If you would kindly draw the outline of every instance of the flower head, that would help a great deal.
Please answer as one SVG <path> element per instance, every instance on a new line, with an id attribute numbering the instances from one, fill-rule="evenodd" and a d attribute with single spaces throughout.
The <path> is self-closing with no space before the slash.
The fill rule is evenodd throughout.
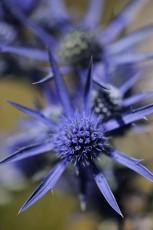
<path id="1" fill-rule="evenodd" d="M 99 61 L 101 60 L 102 46 L 98 40 L 94 32 L 86 28 L 81 27 L 79 28 L 78 26 L 78 28 L 71 30 L 63 37 L 62 37 L 59 50 L 59 54 L 61 58 L 66 64 L 74 66 L 76 65 L 79 66 L 87 66 L 90 60 L 91 55 L 93 57 L 94 61 Z"/>
<path id="2" fill-rule="evenodd" d="M 61 158 L 67 158 L 69 162 L 71 162 L 75 165 L 79 164 L 84 166 L 89 165 L 91 160 L 93 160 L 99 156 L 102 151 L 104 151 L 105 143 L 107 139 L 104 135 L 104 128 L 101 124 L 101 121 L 85 114 L 81 114 L 75 113 L 73 117 L 69 118 L 64 118 L 61 123 L 58 127 L 58 128 L 55 135 L 53 135 L 53 142 L 55 146 L 55 151 L 59 156 Z"/>
<path id="3" fill-rule="evenodd" d="M 1 162 L 1 164 L 12 162 L 43 153 L 47 151 L 51 151 L 51 154 L 55 154 L 59 157 L 59 161 L 52 169 L 46 177 L 31 196 L 26 202 L 21 209 L 20 212 L 24 211 L 42 197 L 47 192 L 53 188 L 65 170 L 67 165 L 72 162 L 75 167 L 77 175 L 81 184 L 80 189 L 80 198 L 81 206 L 85 207 L 86 199 L 86 185 L 87 181 L 82 176 L 82 170 L 87 170 L 92 175 L 94 180 L 107 201 L 113 209 L 121 215 L 122 215 L 120 210 L 108 184 L 103 174 L 97 165 L 96 161 L 103 153 L 114 160 L 135 171 L 149 180 L 153 181 L 153 174 L 142 165 L 139 160 L 127 156 L 110 147 L 107 142 L 111 131 L 119 128 L 132 122 L 136 121 L 153 112 L 153 105 L 144 106 L 135 110 L 129 110 L 128 112 L 120 114 L 120 121 L 113 118 L 106 122 L 101 121 L 92 110 L 92 94 L 91 96 L 92 88 L 92 60 L 88 70 L 87 79 L 85 87 L 82 107 L 80 111 L 72 106 L 68 91 L 61 75 L 57 64 L 50 50 L 49 53 L 49 57 L 55 79 L 56 86 L 62 106 L 63 106 L 64 117 L 56 121 L 48 118 L 38 111 L 33 110 L 12 102 L 10 102 L 13 106 L 37 119 L 50 129 L 50 135 L 46 137 L 46 139 L 36 145 L 26 147 L 20 150 Z"/>
<path id="4" fill-rule="evenodd" d="M 130 0 L 124 8 L 114 19 L 110 24 L 103 28 L 97 28 L 98 24 L 100 21 L 104 7 L 104 0 L 90 0 L 84 18 L 77 23 L 75 23 L 68 13 L 63 0 L 53 0 L 48 2 L 48 9 L 47 6 L 44 10 L 48 16 L 49 9 L 55 20 L 56 28 L 58 27 L 59 33 L 49 33 L 45 26 L 43 29 L 40 25 L 44 25 L 30 19 L 22 12 L 13 8 L 11 10 L 16 18 L 34 32 L 34 34 L 40 38 L 44 43 L 52 48 L 52 52 L 55 52 L 62 64 L 71 67 L 74 71 L 78 70 L 82 72 L 86 67 L 92 55 L 96 65 L 102 65 L 104 69 L 104 73 L 101 73 L 101 78 L 107 77 L 111 71 L 111 67 L 139 62 L 147 60 L 153 57 L 153 53 L 145 54 L 138 54 L 130 48 L 151 34 L 153 30 L 153 26 L 151 25 L 145 27 L 133 32 L 122 38 L 118 38 L 123 29 L 130 23 L 137 12 L 145 3 L 143 0 Z M 45 51 L 32 49 L 33 48 L 24 47 L 4 46 L 2 43 L 1 48 L 1 52 L 9 52 L 11 53 L 45 61 L 48 59 Z M 47 18 L 48 27 L 51 25 L 53 20 Z M 52 78 L 52 73 L 49 77 Z M 45 79 L 48 80 L 49 76 Z M 65 22 L 64 24 L 60 22 Z"/>
<path id="5" fill-rule="evenodd" d="M 93 99 L 93 109 L 97 116 L 102 118 L 105 120 L 107 120 L 112 117 L 118 117 L 123 111 L 127 111 L 130 106 L 143 100 L 144 99 L 153 95 L 153 92 L 151 91 L 138 93 L 131 96 L 126 96 L 127 91 L 132 88 L 132 87 L 139 77 L 139 73 L 137 73 L 122 85 L 118 88 L 112 85 L 110 85 L 106 86 L 110 89 L 106 90 L 101 87 L 92 91 Z"/>

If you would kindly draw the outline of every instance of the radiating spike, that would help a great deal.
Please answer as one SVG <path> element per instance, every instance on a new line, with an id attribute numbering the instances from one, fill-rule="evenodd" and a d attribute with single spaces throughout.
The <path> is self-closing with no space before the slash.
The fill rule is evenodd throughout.
<path id="1" fill-rule="evenodd" d="M 107 43 L 107 44 L 114 40 L 119 34 L 131 21 L 136 14 L 142 7 L 143 5 L 147 3 L 147 0 L 146 1 L 142 0 L 130 0 L 129 2 L 124 8 L 108 26 L 104 30 L 101 34 L 101 39 L 103 43 Z"/>
<path id="2" fill-rule="evenodd" d="M 33 83 L 34 85 L 39 84 L 46 82 L 47 82 L 52 79 L 54 78 L 52 77 L 54 77 L 52 72 L 50 72 L 47 76 L 42 79 L 38 81 Z"/>
<path id="3" fill-rule="evenodd" d="M 0 165 L 8 163 L 10 163 L 25 159 L 25 158 L 32 157 L 36 155 L 38 155 L 44 153 L 48 151 L 51 151 L 53 148 L 53 146 L 51 142 L 47 142 L 49 143 L 45 143 L 38 145 L 32 145 L 22 148 L 18 151 L 16 152 L 12 155 L 8 157 L 2 161 L 1 160 Z"/>
<path id="4" fill-rule="evenodd" d="M 151 92 L 145 92 L 134 95 L 123 100 L 123 106 L 126 107 L 138 102 L 144 99 L 153 95 L 153 92 L 149 91 Z"/>
<path id="5" fill-rule="evenodd" d="M 133 87 L 135 83 L 139 80 L 140 76 L 140 72 L 138 72 L 135 74 L 121 86 L 119 90 L 123 96 L 124 96 L 124 95 L 129 89 Z"/>
<path id="6" fill-rule="evenodd" d="M 48 126 L 52 129 L 54 129 L 56 125 L 51 119 L 46 118 L 43 114 L 38 111 L 33 110 L 29 108 L 23 106 L 14 102 L 10 101 L 8 101 L 8 103 L 15 107 L 19 110 L 25 113 L 26 113 L 31 116 L 37 119 L 41 122 Z"/>
<path id="7" fill-rule="evenodd" d="M 56 45 L 56 41 L 52 35 L 47 33 L 46 31 L 34 22 L 32 21 L 28 18 L 20 11 L 15 8 L 11 8 L 10 10 L 13 14 L 15 18 L 16 18 L 21 22 L 27 27 L 35 33 L 46 45 L 49 45 L 54 47 Z"/>
<path id="8" fill-rule="evenodd" d="M 69 116 L 71 113 L 72 115 L 72 108 L 70 98 L 68 94 L 68 93 L 65 83 L 61 74 L 59 70 L 58 63 L 57 65 L 56 61 L 53 56 L 49 47 L 49 62 L 50 60 L 51 69 L 53 73 L 57 89 L 57 91 L 59 95 L 63 108 L 64 112 Z"/>
<path id="9" fill-rule="evenodd" d="M 31 58 L 42 61 L 48 61 L 48 56 L 46 51 L 36 49 L 25 47 L 8 46 L 4 45 L 0 43 L 0 52 L 4 53 L 8 53 L 21 56 L 29 58 Z"/>
<path id="10" fill-rule="evenodd" d="M 105 198 L 106 200 L 110 205 L 117 213 L 123 217 L 123 216 L 120 210 L 113 194 L 103 174 L 100 172 L 99 171 L 95 165 L 94 164 L 93 171 L 93 176 L 96 183 L 101 192 Z"/>
<path id="11" fill-rule="evenodd" d="M 112 44 L 108 45 L 108 47 L 106 49 L 107 54 L 112 55 L 116 53 L 122 52 L 123 51 L 134 45 L 139 42 L 140 42 L 144 39 L 151 35 L 153 32 L 153 25 L 148 25 L 131 33 L 127 35 L 123 38 L 120 39 Z"/>
<path id="12" fill-rule="evenodd" d="M 102 16 L 104 1 L 105 0 L 90 0 L 88 8 L 84 19 L 83 20 L 83 24 L 88 27 L 93 29 L 94 28 L 97 26 L 100 21 L 100 20 Z"/>
<path id="13" fill-rule="evenodd" d="M 151 105 L 144 106 L 137 109 L 134 109 L 122 114 L 118 117 L 110 119 L 109 121 L 104 123 L 104 127 L 105 127 L 107 131 L 112 131 L 123 126 L 134 122 L 138 120 L 142 119 L 146 116 L 151 114 L 152 112 L 153 114 L 153 104 L 149 104 Z"/>
<path id="14" fill-rule="evenodd" d="M 88 113 L 90 113 L 91 98 L 92 84 L 92 76 L 93 62 L 92 57 L 90 63 L 88 70 L 86 82 L 85 89 L 84 97 L 84 101 L 85 111 Z"/>
<path id="15" fill-rule="evenodd" d="M 70 17 L 66 8 L 64 4 L 64 1 L 62 0 L 53 0 L 49 1 L 49 7 L 51 8 L 51 12 L 53 12 L 53 14 L 54 14 L 56 18 L 60 19 L 64 20 L 62 19 L 70 20 Z"/>
<path id="16" fill-rule="evenodd" d="M 63 160 L 55 165 L 54 167 L 45 178 L 41 183 L 30 197 L 25 203 L 22 207 L 19 212 L 20 213 L 26 210 L 27 209 L 37 201 L 50 190 L 52 190 L 59 179 L 63 173 L 66 167 L 67 162 L 65 161 L 67 160 Z"/>
<path id="17" fill-rule="evenodd" d="M 110 66 L 111 65 L 118 65 L 131 64 L 139 62 L 147 61 L 148 60 L 153 59 L 153 53 L 141 54 L 136 54 L 132 53 L 134 54 L 123 54 L 110 57 L 109 57 L 108 61 Z"/>
<path id="18" fill-rule="evenodd" d="M 110 155 L 109 155 L 112 159 L 125 166 L 133 170 L 147 179 L 151 181 L 153 181 L 153 174 L 145 167 L 140 163 L 142 161 L 128 156 L 122 153 L 117 151 L 117 150 L 110 149 Z"/>

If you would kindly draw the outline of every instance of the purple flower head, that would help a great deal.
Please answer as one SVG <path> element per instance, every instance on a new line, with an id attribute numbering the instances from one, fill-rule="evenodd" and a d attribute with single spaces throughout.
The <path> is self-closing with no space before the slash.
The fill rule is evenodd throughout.
<path id="1" fill-rule="evenodd" d="M 153 181 L 153 174 L 146 168 L 142 165 L 140 160 L 135 159 L 115 150 L 108 145 L 108 140 L 111 131 L 143 118 L 153 112 L 153 105 L 149 105 L 120 114 L 120 118 L 119 122 L 115 117 L 105 122 L 101 121 L 92 110 L 92 60 L 91 62 L 88 71 L 86 84 L 85 85 L 83 101 L 81 110 L 75 107 L 71 104 L 71 100 L 64 81 L 61 75 L 57 64 L 49 49 L 49 58 L 54 76 L 57 90 L 63 108 L 64 116 L 57 121 L 48 118 L 39 111 L 33 110 L 13 102 L 9 102 L 18 109 L 37 119 L 50 129 L 50 135 L 48 136 L 38 144 L 23 148 L 1 162 L 1 165 L 11 162 L 15 162 L 22 159 L 40 154 L 49 151 L 57 156 L 59 160 L 31 196 L 26 202 L 21 209 L 20 212 L 24 211 L 41 198 L 44 194 L 53 189 L 55 185 L 65 170 L 67 165 L 71 163 L 75 166 L 76 175 L 80 182 L 80 196 L 81 207 L 85 207 L 86 201 L 86 194 L 87 192 L 86 181 L 82 176 L 82 168 L 87 169 L 103 195 L 112 208 L 118 213 L 122 215 L 120 210 L 102 171 L 97 164 L 97 159 L 104 154 L 119 163 L 133 170 L 149 180 Z"/>
<path id="2" fill-rule="evenodd" d="M 58 127 L 55 135 L 53 135 L 53 142 L 55 146 L 55 151 L 59 156 L 61 158 L 67 158 L 69 162 L 71 162 L 75 165 L 82 165 L 86 166 L 89 165 L 91 160 L 93 160 L 99 156 L 102 151 L 104 151 L 104 149 L 105 143 L 107 139 L 104 135 L 104 128 L 101 124 L 101 121 L 97 119 L 98 120 L 94 119 L 94 116 L 88 116 L 85 114 L 79 113 L 75 113 L 73 117 L 69 118 L 63 118 L 61 123 Z"/>

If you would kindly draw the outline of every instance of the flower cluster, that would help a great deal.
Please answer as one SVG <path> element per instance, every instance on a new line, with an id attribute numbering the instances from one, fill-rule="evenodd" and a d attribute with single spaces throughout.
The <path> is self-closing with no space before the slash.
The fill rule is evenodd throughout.
<path id="1" fill-rule="evenodd" d="M 19 1 L 12 0 L 10 6 L 7 0 L 5 5 L 15 18 L 33 31 L 48 47 L 48 52 L 45 50 L 36 50 L 32 48 L 18 47 L 9 44 L 0 44 L 1 51 L 25 56 L 44 61 L 49 60 L 50 66 L 47 77 L 41 81 L 41 83 L 52 79 L 56 86 L 52 88 L 48 83 L 49 89 L 46 82 L 42 90 L 48 95 L 48 90 L 55 90 L 57 94 L 55 97 L 61 110 L 53 115 L 55 107 L 51 104 L 44 110 L 40 109 L 34 110 L 23 106 L 11 101 L 7 101 L 13 106 L 37 120 L 29 123 L 29 136 L 23 138 L 22 146 L 7 158 L 0 162 L 0 165 L 13 162 L 17 162 L 44 153 L 50 153 L 50 165 L 55 164 L 42 182 L 22 207 L 20 212 L 24 211 L 32 205 L 46 193 L 53 188 L 66 169 L 68 165 L 75 167 L 76 177 L 79 179 L 80 187 L 79 195 L 81 207 L 86 207 L 87 182 L 84 176 L 88 172 L 111 207 L 122 216 L 122 214 L 102 170 L 98 164 L 98 160 L 104 155 L 129 168 L 151 181 L 153 181 L 153 175 L 147 168 L 142 165 L 140 160 L 128 156 L 113 148 L 109 139 L 113 137 L 113 132 L 124 128 L 128 125 L 141 119 L 153 112 L 153 104 L 148 105 L 134 109 L 129 108 L 132 105 L 153 94 L 153 92 L 145 92 L 129 96 L 127 93 L 139 79 L 140 71 L 134 63 L 152 58 L 153 54 L 137 54 L 127 49 L 151 34 L 153 29 L 152 26 L 148 26 L 132 33 L 127 36 L 116 41 L 114 41 L 122 30 L 129 22 L 135 13 L 144 1 L 130 1 L 123 11 L 107 27 L 100 31 L 97 31 L 96 26 L 100 19 L 100 13 L 102 9 L 103 0 L 91 0 L 86 14 L 83 20 L 75 26 L 71 20 L 62 1 L 52 0 L 50 5 L 52 12 L 56 11 L 56 22 L 64 21 L 65 23 L 59 23 L 56 33 L 49 34 L 50 28 L 46 29 L 46 17 L 38 19 L 41 21 L 40 25 L 35 21 L 27 17 L 26 12 L 28 5 L 23 5 L 19 11 L 20 4 L 12 5 Z M 63 74 L 72 72 L 72 80 L 77 73 L 80 89 L 75 92 L 71 93 L 64 80 Z M 117 75 L 118 66 L 128 64 L 125 72 L 121 74 L 122 82 L 119 86 L 113 83 L 120 80 Z M 54 57 L 53 52 L 59 62 L 60 60 L 64 66 L 59 67 Z M 47 112 L 50 107 L 52 112 Z M 113 75 L 113 82 L 110 76 Z M 130 72 L 130 76 L 126 77 Z M 20 144 L 15 143 L 15 146 Z"/>

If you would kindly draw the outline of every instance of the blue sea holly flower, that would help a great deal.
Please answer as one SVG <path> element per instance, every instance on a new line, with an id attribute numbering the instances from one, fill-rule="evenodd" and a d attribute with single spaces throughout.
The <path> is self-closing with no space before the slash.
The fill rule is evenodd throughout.
<path id="1" fill-rule="evenodd" d="M 92 87 L 92 60 L 91 62 L 88 71 L 83 100 L 82 107 L 80 110 L 71 105 L 71 101 L 67 89 L 56 62 L 52 55 L 51 51 L 49 49 L 49 58 L 54 76 L 56 86 L 64 113 L 63 117 L 56 121 L 48 118 L 38 111 L 33 110 L 13 102 L 9 102 L 11 105 L 37 119 L 49 128 L 51 134 L 45 141 L 33 146 L 27 146 L 2 161 L 1 160 L 1 165 L 11 162 L 14 162 L 29 157 L 41 154 L 47 151 L 51 151 L 51 154 L 54 154 L 58 156 L 59 160 L 51 170 L 42 182 L 23 206 L 20 211 L 21 213 L 28 208 L 38 200 L 46 193 L 54 188 L 55 185 L 64 172 L 67 166 L 71 163 L 75 168 L 76 174 L 80 182 L 80 198 L 81 206 L 85 207 L 86 199 L 86 182 L 81 176 L 82 168 L 90 173 L 101 192 L 107 201 L 114 210 L 121 215 L 122 214 L 107 182 L 102 171 L 99 168 L 97 164 L 97 159 L 104 154 L 111 158 L 115 161 L 133 170 L 149 180 L 153 181 L 153 174 L 146 168 L 142 165 L 140 160 L 130 157 L 112 148 L 109 144 L 109 135 L 111 131 L 143 118 L 153 112 L 153 104 L 142 107 L 134 110 L 130 110 L 126 113 L 120 114 L 120 122 L 113 118 L 106 122 L 104 122 L 98 118 L 92 109 L 91 95 Z"/>
<path id="2" fill-rule="evenodd" d="M 82 71 L 82 69 L 86 68 L 92 55 L 95 65 L 102 65 L 104 70 L 104 76 L 108 77 L 111 67 L 139 62 L 147 60 L 153 57 L 153 53 L 145 54 L 138 54 L 131 48 L 150 35 L 153 31 L 153 25 L 148 25 L 129 34 L 122 38 L 118 38 L 120 34 L 128 25 L 139 10 L 146 2 L 142 0 L 130 0 L 121 12 L 104 28 L 97 28 L 97 26 L 100 21 L 104 7 L 104 0 L 90 0 L 85 16 L 78 23 L 74 23 L 69 14 L 68 11 L 64 5 L 64 1 L 60 0 L 51 0 L 49 6 L 51 5 L 50 9 L 57 21 L 68 20 L 65 26 L 59 26 L 59 30 L 61 31 L 60 36 L 56 36 L 50 33 L 29 18 L 22 12 L 13 7 L 10 9 L 16 18 L 35 33 L 44 43 L 52 48 L 52 52 L 55 52 L 58 59 L 63 65 L 71 67 L 74 70 Z M 44 50 L 35 50 L 34 48 L 11 46 L 2 45 L 0 47 L 2 52 L 12 53 L 14 54 L 26 56 L 44 61 L 49 60 Z M 47 75 L 47 80 L 50 79 Z M 52 78 L 51 74 L 50 78 Z"/>

